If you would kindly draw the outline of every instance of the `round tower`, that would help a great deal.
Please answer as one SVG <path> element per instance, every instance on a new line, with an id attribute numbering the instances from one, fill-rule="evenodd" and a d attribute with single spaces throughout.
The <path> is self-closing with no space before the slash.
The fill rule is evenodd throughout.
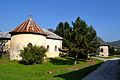
<path id="1" fill-rule="evenodd" d="M 45 46 L 46 44 L 46 35 L 44 31 L 35 23 L 31 17 L 25 21 L 12 31 L 10 32 L 11 36 L 10 51 L 10 59 L 13 60 L 21 60 L 22 58 L 20 56 L 20 50 L 24 48 L 22 47 L 26 47 L 30 42 L 32 45 Z"/>

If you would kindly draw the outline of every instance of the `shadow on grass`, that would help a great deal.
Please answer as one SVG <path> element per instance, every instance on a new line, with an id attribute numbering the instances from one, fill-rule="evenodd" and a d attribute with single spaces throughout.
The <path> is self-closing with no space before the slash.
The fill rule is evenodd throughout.
<path id="1" fill-rule="evenodd" d="M 74 63 L 75 59 L 71 57 L 67 57 L 65 58 L 50 58 L 50 61 L 49 62 L 55 65 L 74 65 Z M 77 62 L 78 63 L 82 61 L 82 62 L 86 62 L 86 60 L 84 59 L 78 59 Z"/>
<path id="2" fill-rule="evenodd" d="M 49 62 L 55 65 L 73 65 L 74 63 L 74 59 L 70 58 L 50 58 L 50 61 Z"/>
<path id="3" fill-rule="evenodd" d="M 96 67 L 98 67 L 104 62 L 101 63 L 88 67 L 75 71 L 74 71 L 67 73 L 59 75 L 54 76 L 54 77 L 58 77 L 62 78 L 66 80 L 80 80 L 90 73 L 96 69 L 98 68 Z"/>

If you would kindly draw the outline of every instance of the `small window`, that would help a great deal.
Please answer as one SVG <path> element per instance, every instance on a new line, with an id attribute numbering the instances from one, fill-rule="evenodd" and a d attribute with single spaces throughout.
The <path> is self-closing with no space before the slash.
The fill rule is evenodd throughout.
<path id="1" fill-rule="evenodd" d="M 101 48 L 101 52 L 103 52 L 103 48 Z"/>
<path id="2" fill-rule="evenodd" d="M 55 46 L 55 51 L 57 51 L 57 46 Z"/>
<path id="3" fill-rule="evenodd" d="M 49 50 L 49 45 L 47 45 L 47 50 Z"/>

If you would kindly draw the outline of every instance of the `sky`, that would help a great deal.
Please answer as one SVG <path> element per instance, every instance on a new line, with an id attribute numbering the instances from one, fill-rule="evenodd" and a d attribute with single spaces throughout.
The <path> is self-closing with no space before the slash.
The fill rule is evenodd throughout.
<path id="1" fill-rule="evenodd" d="M 71 24 L 72 20 L 74 22 L 79 15 L 82 20 L 85 20 L 88 25 L 92 25 L 96 31 L 98 36 L 102 38 L 105 41 L 110 42 L 120 40 L 120 4 L 120 0 L 0 0 L 0 31 L 5 32 L 9 32 L 11 31 L 18 26 L 27 19 L 29 18 L 29 15 L 32 15 L 33 20 L 41 27 L 44 28 L 50 28 L 55 29 L 59 22 L 63 22 L 67 21 Z"/>

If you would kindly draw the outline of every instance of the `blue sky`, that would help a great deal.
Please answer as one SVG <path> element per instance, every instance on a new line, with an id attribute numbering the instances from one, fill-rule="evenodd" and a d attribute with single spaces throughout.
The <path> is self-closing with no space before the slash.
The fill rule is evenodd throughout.
<path id="1" fill-rule="evenodd" d="M 40 26 L 44 28 L 51 28 L 55 29 L 58 23 L 62 21 L 67 21 L 70 23 L 76 19 L 79 16 L 84 20 L 86 21 L 88 25 L 93 25 L 93 26 L 97 32 L 98 36 L 100 36 L 103 40 L 108 41 L 113 41 L 120 40 L 120 4 L 120 0 L 0 0 L 0 30 L 3 31 L 10 31 L 12 30 L 19 25 L 24 21 L 29 18 L 29 15 L 32 14 L 32 17 L 36 23 Z"/>

